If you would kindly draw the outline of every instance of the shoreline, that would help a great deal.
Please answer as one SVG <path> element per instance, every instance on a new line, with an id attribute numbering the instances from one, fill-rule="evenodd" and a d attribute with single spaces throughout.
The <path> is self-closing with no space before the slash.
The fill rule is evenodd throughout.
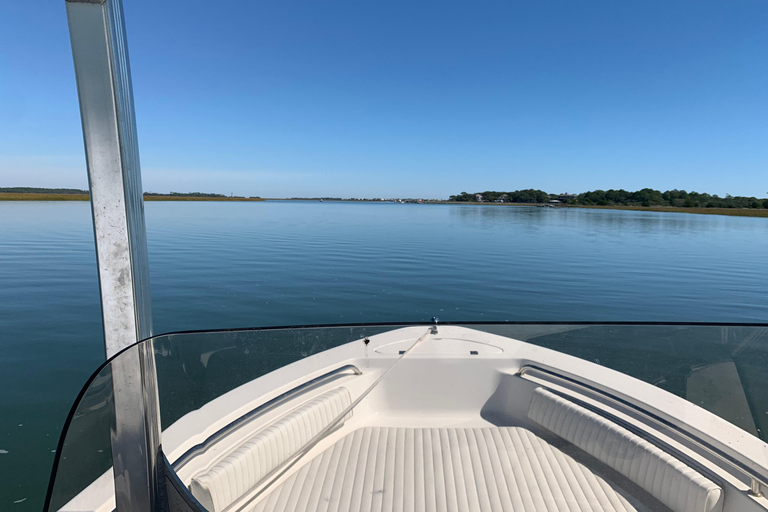
<path id="1" fill-rule="evenodd" d="M 574 208 L 601 209 L 666 213 L 677 213 L 732 216 L 762 218 L 768 218 L 768 209 L 734 208 L 673 207 L 669 206 L 652 206 L 648 207 L 638 206 L 609 205 L 605 206 L 595 205 L 560 205 L 555 208 Z M 250 202 L 273 201 L 319 201 L 315 199 L 301 199 L 216 197 L 167 196 L 144 196 L 144 201 L 193 201 L 216 202 Z M 89 195 L 85 194 L 20 193 L 0 193 L 0 201 L 89 201 Z M 447 205 L 461 205 L 502 207 L 507 206 L 517 207 L 524 206 L 545 206 L 537 203 L 499 203 L 477 202 L 437 201 L 426 201 L 417 204 L 432 205 L 440 204 Z M 341 200 L 328 199 L 324 202 L 381 202 L 375 201 Z"/>
<path id="2" fill-rule="evenodd" d="M 90 201 L 89 194 L 64 194 L 42 193 L 0 193 L 0 201 Z M 265 201 L 261 198 L 214 197 L 174 196 L 145 196 L 143 197 L 145 201 L 227 201 L 246 202 Z"/>
<path id="3" fill-rule="evenodd" d="M 718 215 L 748 217 L 759 217 L 768 218 L 768 209 L 762 208 L 716 208 L 694 207 L 651 206 L 650 207 L 636 206 L 609 205 L 607 206 L 589 205 L 564 205 L 557 208 L 575 208 L 604 209 L 635 211 L 645 211 L 667 213 L 682 213 L 693 214 Z"/>

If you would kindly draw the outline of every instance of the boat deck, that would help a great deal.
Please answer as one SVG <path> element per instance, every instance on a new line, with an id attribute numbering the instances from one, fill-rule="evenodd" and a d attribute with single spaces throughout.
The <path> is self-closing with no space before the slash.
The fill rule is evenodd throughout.
<path id="1" fill-rule="evenodd" d="M 366 368 L 363 373 L 334 374 L 334 379 L 227 430 L 212 424 L 205 442 L 178 465 L 178 475 L 201 506 L 211 512 L 340 512 L 493 512 L 713 512 L 749 510 L 742 506 L 744 494 L 735 489 L 707 458 L 678 441 L 658 438 L 656 429 L 624 411 L 622 403 L 596 400 L 589 388 L 558 386 L 532 370 L 524 374 L 508 366 L 503 340 L 484 344 L 458 338 L 465 333 L 456 329 L 456 336 L 426 340 L 382 382 L 382 372 L 392 368 L 391 359 L 403 351 L 402 333 L 384 335 L 366 348 L 377 356 L 370 360 L 338 356 L 353 345 L 339 347 L 336 363 Z M 229 398 L 234 403 L 263 394 L 256 380 Z M 200 415 L 211 419 L 232 406 L 222 400 Z M 298 363 L 292 374 L 307 375 Z M 179 445 L 178 451 L 185 455 L 191 446 Z"/>
<path id="2" fill-rule="evenodd" d="M 364 427 L 352 432 L 306 464 L 288 479 L 249 509 L 255 512 L 282 512 L 391 511 L 395 512 L 492 511 L 538 512 L 569 511 L 665 511 L 670 510 L 616 472 L 566 443 L 558 443 L 557 438 L 545 439 L 522 427 L 458 428 L 408 428 Z"/>

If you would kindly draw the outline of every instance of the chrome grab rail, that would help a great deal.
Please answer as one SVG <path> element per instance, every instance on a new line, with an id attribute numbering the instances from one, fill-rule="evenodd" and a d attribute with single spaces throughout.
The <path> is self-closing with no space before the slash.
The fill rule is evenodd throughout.
<path id="1" fill-rule="evenodd" d="M 173 469 L 178 471 L 195 456 L 204 451 L 218 440 L 248 421 L 272 410 L 290 400 L 297 395 L 320 386 L 339 374 L 350 371 L 355 375 L 362 375 L 361 371 L 354 365 L 348 364 L 337 368 L 297 386 L 268 401 L 236 419 L 209 437 L 204 441 L 192 447 L 174 461 L 172 465 Z"/>
<path id="2" fill-rule="evenodd" d="M 639 406 L 603 390 L 568 376 L 560 374 L 552 370 L 533 365 L 523 365 L 515 375 L 525 378 L 525 374 L 531 371 L 537 371 L 543 373 L 548 377 L 560 380 L 581 387 L 598 394 L 607 400 L 620 406 L 628 407 L 640 414 L 646 419 L 655 424 L 674 431 L 697 447 L 743 474 L 749 479 L 749 495 L 755 497 L 763 497 L 762 488 L 768 488 L 768 477 L 757 472 L 704 440 L 668 421 Z"/>

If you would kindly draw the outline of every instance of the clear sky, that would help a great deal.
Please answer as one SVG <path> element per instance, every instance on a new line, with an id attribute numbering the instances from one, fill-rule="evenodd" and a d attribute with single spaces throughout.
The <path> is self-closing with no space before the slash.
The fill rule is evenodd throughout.
<path id="1" fill-rule="evenodd" d="M 614 188 L 676 188 L 721 194 L 766 196 L 768 189 L 768 0 L 502 1 L 495 2 L 403 1 L 124 0 L 145 191 L 201 191 L 275 197 L 294 196 L 443 197 L 460 192 L 540 188 L 552 193 Z M 36 0 L 32 2 L 0 1 L 0 186 L 87 187 L 86 172 L 64 0 Z"/>

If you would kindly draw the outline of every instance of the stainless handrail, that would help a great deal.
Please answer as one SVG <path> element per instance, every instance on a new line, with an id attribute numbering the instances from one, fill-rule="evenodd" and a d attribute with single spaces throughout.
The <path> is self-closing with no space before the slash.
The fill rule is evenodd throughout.
<path id="1" fill-rule="evenodd" d="M 643 408 L 608 392 L 568 376 L 562 375 L 552 370 L 533 365 L 525 365 L 515 374 L 524 378 L 526 373 L 532 370 L 542 372 L 548 377 L 561 380 L 573 385 L 579 386 L 600 395 L 614 404 L 630 408 L 636 412 L 642 414 L 644 418 L 660 426 L 673 430 L 696 446 L 745 475 L 750 481 L 748 494 L 755 497 L 763 497 L 762 487 L 768 488 L 768 477 L 757 472 L 695 435 Z"/>
<path id="2" fill-rule="evenodd" d="M 362 375 L 362 372 L 354 365 L 348 364 L 337 368 L 297 386 L 268 401 L 245 414 L 234 420 L 218 431 L 210 436 L 204 441 L 192 447 L 174 461 L 172 465 L 173 469 L 178 471 L 190 460 L 195 456 L 204 451 L 219 439 L 225 436 L 241 425 L 254 418 L 264 414 L 283 404 L 293 398 L 297 395 L 315 388 L 325 383 L 333 377 L 345 372 L 350 371 L 355 375 Z"/>

